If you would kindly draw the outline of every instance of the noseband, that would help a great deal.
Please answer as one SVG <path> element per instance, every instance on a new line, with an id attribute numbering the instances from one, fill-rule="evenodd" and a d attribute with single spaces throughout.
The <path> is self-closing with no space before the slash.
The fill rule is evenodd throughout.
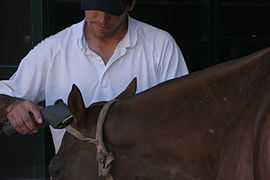
<path id="1" fill-rule="evenodd" d="M 88 143 L 95 144 L 97 149 L 97 152 L 96 159 L 98 163 L 98 176 L 106 177 L 104 178 L 107 180 L 113 180 L 113 178 L 110 172 L 111 166 L 111 164 L 114 159 L 114 157 L 112 153 L 107 150 L 104 144 L 103 137 L 103 125 L 106 119 L 107 114 L 111 107 L 117 100 L 113 100 L 108 102 L 102 107 L 102 108 L 99 114 L 97 122 L 96 133 L 96 138 L 90 138 L 85 136 L 80 132 L 76 129 L 71 126 L 70 125 L 66 127 L 66 131 L 73 136 L 79 140 Z"/>

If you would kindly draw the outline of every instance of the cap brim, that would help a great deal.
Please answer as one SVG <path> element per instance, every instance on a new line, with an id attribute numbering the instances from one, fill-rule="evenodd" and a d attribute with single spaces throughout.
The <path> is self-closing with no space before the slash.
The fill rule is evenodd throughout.
<path id="1" fill-rule="evenodd" d="M 119 16 L 123 14 L 125 9 L 122 4 L 121 0 L 81 0 L 81 9 L 85 11 L 86 10 L 97 10 L 109 13 L 113 15 Z"/>

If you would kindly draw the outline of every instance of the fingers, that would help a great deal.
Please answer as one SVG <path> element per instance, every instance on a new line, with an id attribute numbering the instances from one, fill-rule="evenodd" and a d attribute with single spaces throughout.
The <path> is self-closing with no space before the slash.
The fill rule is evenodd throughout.
<path id="1" fill-rule="evenodd" d="M 12 106 L 11 110 L 8 112 L 7 117 L 9 120 L 11 124 L 16 130 L 18 133 L 23 134 L 31 134 L 36 133 L 42 122 L 40 110 L 42 109 L 38 106 L 29 101 L 20 101 L 22 102 L 18 102 Z"/>
<path id="2" fill-rule="evenodd" d="M 24 130 L 24 134 L 37 132 L 38 127 L 36 125 L 33 121 L 33 119 L 29 113 L 26 113 L 21 116 L 22 118 L 22 123 L 21 121 L 20 127 Z"/>
<path id="3" fill-rule="evenodd" d="M 22 122 L 16 119 L 17 118 L 12 115 L 8 115 L 8 118 L 13 128 L 15 128 L 17 132 L 21 134 L 25 134 L 27 133 L 27 129 L 26 129 L 22 126 Z"/>

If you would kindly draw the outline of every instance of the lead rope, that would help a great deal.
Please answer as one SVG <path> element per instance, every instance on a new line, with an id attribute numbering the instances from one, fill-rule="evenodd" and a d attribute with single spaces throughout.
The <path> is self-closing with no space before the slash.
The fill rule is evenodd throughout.
<path id="1" fill-rule="evenodd" d="M 112 153 L 107 151 L 103 141 L 103 125 L 105 121 L 107 114 L 111 107 L 117 100 L 113 100 L 108 102 L 102 108 L 97 120 L 96 137 L 97 138 L 90 138 L 85 136 L 80 132 L 76 129 L 71 126 L 70 125 L 65 128 L 68 133 L 80 140 L 89 143 L 95 144 L 97 149 L 97 152 L 96 159 L 98 163 L 98 176 L 106 177 L 104 178 L 107 180 L 114 180 L 111 174 L 110 173 L 111 168 L 111 164 L 114 159 L 114 157 Z"/>
<path id="2" fill-rule="evenodd" d="M 81 141 L 97 145 L 98 144 L 97 139 L 93 138 L 90 138 L 85 136 L 76 129 L 74 128 L 70 125 L 67 125 L 69 126 L 65 126 L 67 127 L 65 128 L 67 132 Z"/>
<path id="3" fill-rule="evenodd" d="M 103 137 L 103 125 L 105 121 L 107 114 L 111 107 L 117 100 L 113 100 L 106 103 L 101 110 L 101 111 L 98 118 L 96 132 L 96 136 L 98 144 L 97 145 L 97 157 L 99 173 L 98 175 L 104 177 L 105 177 L 106 180 L 113 180 L 113 178 L 111 174 L 110 173 L 111 168 L 111 164 L 114 159 L 114 157 L 112 153 L 107 151 L 107 150 L 104 144 Z"/>

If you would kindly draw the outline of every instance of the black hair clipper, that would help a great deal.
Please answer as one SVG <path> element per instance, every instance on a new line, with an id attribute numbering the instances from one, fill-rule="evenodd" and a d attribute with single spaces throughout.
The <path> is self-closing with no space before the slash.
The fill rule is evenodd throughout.
<path id="1" fill-rule="evenodd" d="M 43 125 L 45 126 L 50 125 L 55 128 L 58 129 L 62 129 L 64 128 L 72 122 L 73 118 L 73 117 L 68 107 L 62 100 L 58 100 L 54 105 L 48 106 L 41 110 L 41 114 L 43 119 Z M 5 121 L 2 126 L 2 129 L 0 129 L 0 134 L 3 133 L 9 136 L 16 133 L 16 131 L 11 125 L 9 121 Z"/>

